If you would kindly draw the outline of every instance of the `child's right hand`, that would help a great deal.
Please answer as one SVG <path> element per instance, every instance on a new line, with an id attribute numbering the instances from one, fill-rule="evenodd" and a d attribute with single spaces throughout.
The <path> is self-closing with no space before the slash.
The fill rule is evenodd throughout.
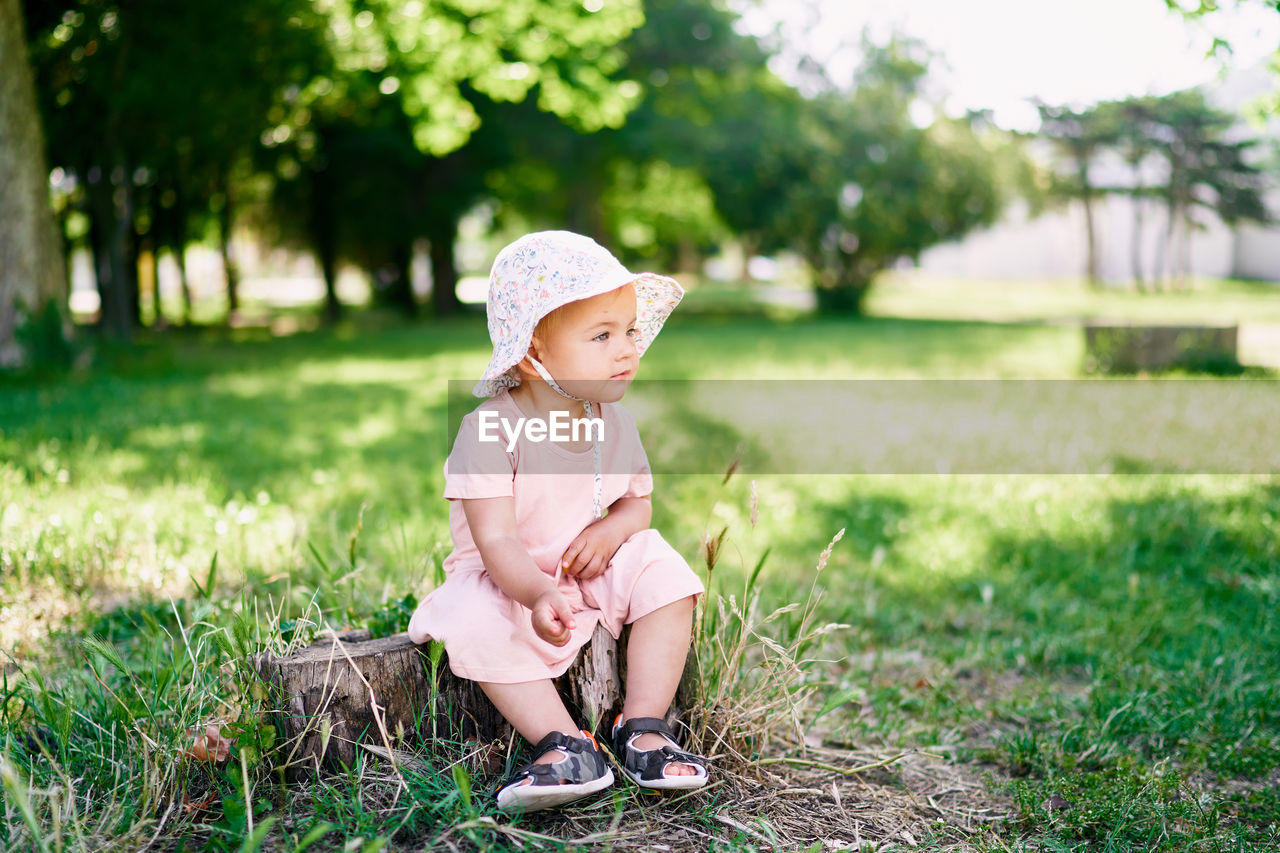
<path id="1" fill-rule="evenodd" d="M 576 625 L 569 602 L 559 590 L 554 589 L 541 594 L 531 609 L 532 625 L 538 637 L 556 646 L 562 646 L 568 643 L 572 630 Z"/>

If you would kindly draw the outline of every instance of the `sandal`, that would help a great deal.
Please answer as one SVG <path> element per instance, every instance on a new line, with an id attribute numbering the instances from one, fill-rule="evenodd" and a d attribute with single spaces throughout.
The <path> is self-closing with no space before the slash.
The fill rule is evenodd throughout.
<path id="1" fill-rule="evenodd" d="M 624 772 L 639 786 L 658 790 L 691 789 L 704 786 L 709 781 L 705 758 L 678 750 L 673 732 L 661 718 L 639 717 L 623 722 L 620 714 L 613 727 L 613 740 L 614 752 L 622 764 Z M 671 744 L 649 750 L 638 750 L 631 744 L 638 736 L 646 733 L 655 733 L 666 737 Z M 699 771 L 693 775 L 667 776 L 665 772 L 667 765 L 672 763 L 687 764 Z"/>
<path id="2" fill-rule="evenodd" d="M 576 738 L 554 731 L 544 737 L 533 749 L 534 760 L 519 767 L 501 783 L 496 793 L 498 809 L 532 811 L 557 806 L 590 795 L 613 784 L 614 777 L 595 739 L 583 730 L 584 738 Z M 535 763 L 537 758 L 554 749 L 563 753 L 563 757 L 555 763 Z"/>

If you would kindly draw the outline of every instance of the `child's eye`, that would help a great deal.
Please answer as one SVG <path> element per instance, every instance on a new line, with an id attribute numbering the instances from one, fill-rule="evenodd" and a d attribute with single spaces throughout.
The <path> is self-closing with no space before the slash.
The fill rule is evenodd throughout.
<path id="1" fill-rule="evenodd" d="M 593 339 L 595 341 L 600 341 L 602 342 L 607 340 L 609 336 L 609 331 L 602 332 Z"/>
<path id="2" fill-rule="evenodd" d="M 637 328 L 632 327 L 628 329 L 626 333 L 628 337 L 633 339 L 637 338 L 639 333 Z"/>

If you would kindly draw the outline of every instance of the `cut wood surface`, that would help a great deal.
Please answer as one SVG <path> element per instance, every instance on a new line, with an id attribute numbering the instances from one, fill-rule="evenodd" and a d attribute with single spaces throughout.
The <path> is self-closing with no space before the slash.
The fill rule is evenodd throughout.
<path id="1" fill-rule="evenodd" d="M 429 645 L 413 644 L 405 633 L 382 639 L 367 639 L 367 632 L 334 633 L 289 656 L 261 655 L 255 660 L 256 669 L 272 691 L 272 701 L 288 744 L 284 748 L 285 766 L 295 774 L 315 771 L 322 766 L 353 765 L 362 742 L 382 750 L 420 751 L 432 738 L 506 740 L 512 732 L 476 683 L 454 676 L 443 653 L 433 667 Z M 598 734 L 605 734 L 621 707 L 624 668 L 617 641 L 600 625 L 589 644 L 581 650 L 572 667 L 555 682 L 574 719 Z"/>
<path id="2" fill-rule="evenodd" d="M 1233 365 L 1237 360 L 1238 326 L 1111 325 L 1090 324 L 1085 326 L 1086 352 L 1086 367 L 1090 372 L 1117 373 L 1155 372 L 1177 368 L 1202 369 Z"/>

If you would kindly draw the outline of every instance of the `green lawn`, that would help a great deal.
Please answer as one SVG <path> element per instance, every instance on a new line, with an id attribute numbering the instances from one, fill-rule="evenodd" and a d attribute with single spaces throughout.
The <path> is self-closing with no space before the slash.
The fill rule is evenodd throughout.
<path id="1" fill-rule="evenodd" d="M 1280 283 L 1236 280 L 1195 279 L 1187 289 L 1173 289 L 1169 284 L 1158 294 L 1136 292 L 1130 285 L 1111 284 L 1092 289 L 1079 279 L 1045 280 L 987 280 L 911 272 L 885 274 L 868 296 L 868 312 L 875 315 L 902 317 L 940 317 L 1024 321 L 1092 319 L 1158 323 L 1224 324 L 1245 323 L 1280 323 Z"/>
<path id="2" fill-rule="evenodd" d="M 483 822 L 487 807 L 469 798 L 451 774 L 413 778 L 414 802 L 370 803 L 364 777 L 337 777 L 300 798 L 270 782 L 271 731 L 255 722 L 246 677 L 227 665 L 273 639 L 281 621 L 320 614 L 334 624 L 366 622 L 382 605 L 428 590 L 449 541 L 439 471 L 446 449 L 447 381 L 476 377 L 489 357 L 483 319 L 412 326 L 365 317 L 343 329 L 270 340 L 253 333 L 174 333 L 104 357 L 93 373 L 0 386 L 0 646 L 9 651 L 0 700 L 5 797 L 0 846 L 23 848 L 142 847 L 169 808 L 163 835 L 216 849 L 240 849 L 254 814 L 276 848 L 293 849 L 314 829 L 327 849 L 362 849 L 382 836 L 396 843 L 515 844 Z M 982 849 L 1245 850 L 1280 846 L 1280 632 L 1274 615 L 1280 607 L 1280 480 L 1266 476 L 983 476 L 758 476 L 758 522 L 752 526 L 747 477 L 660 476 L 654 524 L 698 566 L 703 535 L 728 529 L 713 584 L 727 595 L 768 549 L 759 584 L 766 609 L 806 596 L 819 553 L 838 529 L 846 531 L 820 576 L 819 617 L 850 625 L 830 637 L 818 666 L 815 738 L 890 755 L 902 747 L 928 748 L 944 765 L 982 776 L 996 819 L 965 842 Z M 902 317 L 850 321 L 691 311 L 674 319 L 642 366 L 649 378 L 1069 378 L 1079 374 L 1082 336 L 1071 326 Z M 179 758 L 187 728 L 216 717 L 238 721 L 236 759 L 219 774 Z M 711 819 L 712 804 L 671 805 L 669 819 L 691 821 L 731 848 L 760 843 Z M 944 818 L 919 842 L 937 848 L 961 843 Z M 514 824 L 556 834 L 556 824 L 527 819 Z M 1269 294 L 1251 294 L 1258 316 L 1271 309 Z M 904 787 L 891 766 L 877 784 Z M 784 616 L 770 630 L 794 630 Z"/>

